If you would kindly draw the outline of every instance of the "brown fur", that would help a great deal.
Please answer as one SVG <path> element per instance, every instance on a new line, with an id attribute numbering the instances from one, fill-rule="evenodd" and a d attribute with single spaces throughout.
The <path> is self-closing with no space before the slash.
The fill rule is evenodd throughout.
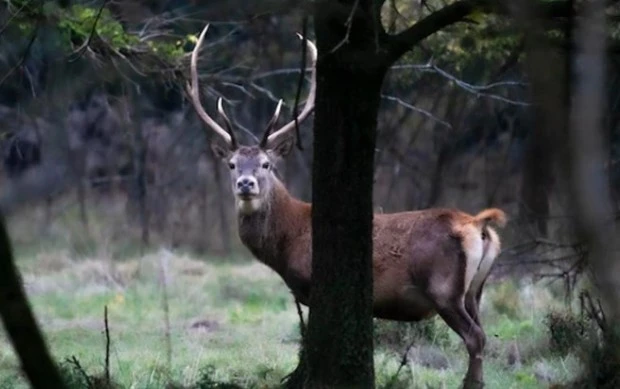
<path id="1" fill-rule="evenodd" d="M 486 338 L 479 320 L 479 304 L 483 286 L 494 260 L 500 249 L 500 241 L 496 232 L 486 224 L 491 222 L 502 226 L 507 221 L 504 212 L 498 209 L 486 209 L 474 216 L 455 209 L 434 208 L 426 210 L 374 215 L 373 226 L 373 315 L 378 318 L 401 321 L 419 321 L 439 314 L 454 331 L 462 337 L 470 356 L 465 383 L 474 387 L 482 382 L 482 354 Z M 277 272 L 302 304 L 308 305 L 311 281 L 311 204 L 300 201 L 292 197 L 281 182 L 275 178 L 268 206 L 256 213 L 239 215 L 239 233 L 242 241 L 258 259 Z"/>
<path id="2" fill-rule="evenodd" d="M 408 321 L 424 319 L 436 314 L 429 296 L 443 295 L 460 281 L 465 269 L 463 244 L 470 232 L 460 228 L 469 224 L 478 224 L 483 220 L 505 221 L 504 213 L 497 209 L 489 209 L 473 216 L 457 210 L 438 208 L 434 209 L 387 214 L 375 214 L 373 224 L 373 252 L 374 302 L 375 316 L 379 318 Z M 259 260 L 269 266 L 281 276 L 302 304 L 307 304 L 311 277 L 311 204 L 299 201 L 291 196 L 281 182 L 277 181 L 268 211 L 239 216 L 239 234 L 242 241 Z M 458 285 L 460 290 L 451 292 L 463 295 L 467 292 L 462 285 Z M 475 229 L 481 234 L 480 226 Z"/>

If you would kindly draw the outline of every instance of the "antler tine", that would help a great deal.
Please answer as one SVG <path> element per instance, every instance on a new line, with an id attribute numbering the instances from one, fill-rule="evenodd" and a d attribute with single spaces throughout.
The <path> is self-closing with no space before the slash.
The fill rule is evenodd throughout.
<path id="1" fill-rule="evenodd" d="M 222 104 L 223 99 L 220 97 L 219 99 L 218 97 L 217 105 L 218 113 L 225 123 L 227 131 L 231 138 L 231 144 L 233 149 L 236 149 L 238 144 L 236 138 L 234 134 L 232 122 L 231 121 L 226 114 L 223 107 L 223 102 Z"/>
<path id="2" fill-rule="evenodd" d="M 314 108 L 316 92 L 316 71 L 317 49 L 313 42 L 307 39 L 307 47 L 310 53 L 312 66 L 311 84 L 309 94 L 302 112 L 297 116 L 297 122 L 300 123 L 304 121 L 310 114 Z M 295 121 L 294 119 L 283 126 L 272 134 L 270 135 L 265 134 L 265 146 L 272 143 L 277 139 L 285 135 L 295 128 Z M 304 39 L 301 34 L 297 33 L 297 36 L 302 40 Z"/>
<path id="3" fill-rule="evenodd" d="M 196 112 L 204 123 L 218 134 L 228 146 L 234 149 L 236 145 L 232 134 L 227 133 L 220 125 L 207 114 L 200 101 L 198 82 L 197 61 L 198 53 L 204 39 L 204 37 L 209 27 L 208 23 L 202 31 L 196 44 L 192 52 L 190 65 L 191 79 L 191 83 L 186 83 L 186 90 L 191 99 L 190 100 Z"/>
<path id="4" fill-rule="evenodd" d="M 281 107 L 283 103 L 283 99 L 280 99 L 276 108 L 274 114 L 271 119 L 267 125 L 262 139 L 260 143 L 260 147 L 264 147 L 267 145 L 268 139 L 269 136 L 280 115 Z"/>

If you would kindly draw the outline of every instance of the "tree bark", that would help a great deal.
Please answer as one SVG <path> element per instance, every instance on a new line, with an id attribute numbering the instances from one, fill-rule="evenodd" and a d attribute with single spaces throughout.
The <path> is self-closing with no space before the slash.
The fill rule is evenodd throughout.
<path id="1" fill-rule="evenodd" d="M 3 219 L 0 215 L 0 314 L 4 327 L 20 361 L 23 370 L 33 388 L 64 388 L 63 382 L 54 362 L 51 357 L 27 299 L 26 294 L 22 286 L 19 274 L 14 262 L 10 242 Z"/>
<path id="2" fill-rule="evenodd" d="M 554 166 L 561 171 L 566 160 L 566 147 L 562 139 L 566 131 L 571 79 L 570 46 L 565 50 L 552 50 L 545 44 L 542 23 L 540 19 L 543 15 L 537 14 L 534 2 L 529 0 L 524 11 L 516 15 L 525 23 L 531 23 L 535 28 L 526 29 L 525 47 L 531 54 L 526 62 L 527 70 L 533 79 L 532 86 L 532 99 L 535 104 L 536 128 L 528 137 L 521 191 L 522 202 L 520 208 L 520 213 L 534 228 L 535 233 L 546 237 L 548 233 L 548 219 L 550 211 L 549 198 L 554 186 Z M 573 14 L 567 11 L 568 21 L 566 26 L 565 37 L 567 43 L 571 41 Z M 547 58 L 553 56 L 553 62 L 563 66 L 549 67 L 540 66 Z"/>
<path id="3" fill-rule="evenodd" d="M 378 108 L 380 104 L 380 92 L 387 66 L 375 66 L 373 34 L 363 34 L 364 28 L 351 30 L 351 41 L 356 41 L 358 45 L 344 45 L 332 54 L 328 54 L 343 38 L 342 24 L 330 23 L 330 10 L 319 10 L 315 13 L 315 25 L 319 55 L 317 66 L 317 90 L 314 128 L 312 198 L 313 261 L 312 266 L 313 281 L 310 302 L 309 320 L 302 355 L 305 365 L 305 388 L 374 388 L 372 297 L 373 290 L 372 269 L 372 194 Z M 354 52 L 360 50 L 370 52 L 369 61 L 350 62 L 349 58 L 360 58 Z"/>

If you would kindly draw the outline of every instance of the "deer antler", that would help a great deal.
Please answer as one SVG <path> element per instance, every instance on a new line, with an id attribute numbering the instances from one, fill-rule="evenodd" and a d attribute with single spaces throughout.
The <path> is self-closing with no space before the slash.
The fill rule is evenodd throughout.
<path id="1" fill-rule="evenodd" d="M 230 135 L 231 133 L 231 138 L 233 138 L 233 143 L 237 144 L 236 143 L 236 139 L 233 135 L 233 126 L 231 121 L 226 114 L 224 110 L 222 102 L 222 98 L 220 97 L 217 102 L 217 106 L 218 112 L 220 116 L 223 120 L 226 126 L 227 131 Z"/>
<path id="2" fill-rule="evenodd" d="M 261 146 L 265 146 L 267 143 L 267 139 L 278 119 L 280 114 L 282 103 L 283 105 L 283 101 L 284 100 L 280 99 L 273 115 L 267 125 L 262 139 L 260 143 Z"/>
<path id="3" fill-rule="evenodd" d="M 314 107 L 316 92 L 316 71 L 317 51 L 316 47 L 312 41 L 307 40 L 307 47 L 310 53 L 312 68 L 311 82 L 309 94 L 302 112 L 297 116 L 297 122 L 300 123 L 304 121 L 310 114 L 313 111 Z M 280 111 L 282 100 L 280 100 L 273 116 L 267 127 L 259 147 L 264 148 L 273 143 L 278 139 L 284 136 L 287 136 L 289 132 L 295 128 L 295 121 L 294 119 L 270 135 L 270 133 L 278 118 Z M 297 36 L 302 40 L 304 39 L 301 34 L 297 33 Z"/>
<path id="4" fill-rule="evenodd" d="M 190 65 L 191 77 L 191 83 L 186 83 L 186 90 L 191 99 L 190 100 L 196 112 L 204 123 L 219 135 L 232 151 L 238 147 L 236 139 L 234 135 L 230 121 L 226 116 L 221 106 L 221 98 L 218 102 L 219 113 L 224 119 L 229 130 L 229 133 L 225 130 L 214 120 L 206 112 L 200 101 L 198 82 L 197 61 L 198 53 L 204 39 L 204 37 L 209 27 L 208 23 L 202 31 L 196 44 L 192 52 Z"/>

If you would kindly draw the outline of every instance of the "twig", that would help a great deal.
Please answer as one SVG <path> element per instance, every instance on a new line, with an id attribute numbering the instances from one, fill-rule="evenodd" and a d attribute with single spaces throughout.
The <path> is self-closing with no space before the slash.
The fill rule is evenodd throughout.
<path id="1" fill-rule="evenodd" d="M 296 298 L 295 297 L 295 302 L 297 310 L 298 315 L 300 320 L 300 329 L 302 340 L 304 339 L 305 335 L 305 324 L 303 316 L 303 314 L 299 300 Z"/>
<path id="2" fill-rule="evenodd" d="M 302 50 L 301 63 L 299 67 L 300 71 L 294 104 L 293 111 L 297 144 L 298 150 L 303 150 L 300 134 L 298 119 L 298 110 L 299 102 L 301 95 L 301 91 L 303 84 L 304 78 L 304 72 L 300 70 L 305 68 L 307 52 L 307 33 L 308 17 L 306 14 L 303 19 L 302 30 L 303 41 L 302 42 Z"/>
<path id="3" fill-rule="evenodd" d="M 87 387 L 90 389 L 94 389 L 95 387 L 91 379 L 82 367 L 81 365 L 75 356 L 72 356 L 71 359 L 66 360 L 70 363 L 73 364 L 76 370 L 83 376 L 86 381 Z"/>
<path id="4" fill-rule="evenodd" d="M 333 53 L 345 44 L 349 42 L 349 39 L 354 15 L 359 5 L 359 0 L 356 0 L 352 7 L 351 11 L 345 23 L 346 28 L 347 27 L 345 35 L 343 39 L 335 46 L 331 49 L 330 53 Z"/>
<path id="5" fill-rule="evenodd" d="M 415 340 L 414 339 L 408 346 L 402 356 L 401 361 L 397 370 L 391 378 L 390 381 L 386 387 L 389 388 L 393 386 L 395 381 L 403 367 L 407 364 L 408 360 L 408 355 L 415 342 Z"/>
<path id="6" fill-rule="evenodd" d="M 485 92 L 492 89 L 509 86 L 516 86 L 525 87 L 529 84 L 519 81 L 501 81 L 483 85 L 473 85 L 462 80 L 446 71 L 429 61 L 427 64 L 421 64 L 399 65 L 393 66 L 389 69 L 397 70 L 406 69 L 413 69 L 423 71 L 428 71 L 436 73 L 445 78 L 453 82 L 458 86 L 467 91 L 479 97 L 486 97 L 514 105 L 523 106 L 530 106 L 530 103 L 511 99 L 498 95 Z"/>
<path id="7" fill-rule="evenodd" d="M 169 301 L 167 289 L 168 280 L 167 273 L 167 255 L 160 257 L 160 269 L 161 267 L 160 279 L 162 290 L 162 304 L 164 312 L 165 318 L 165 335 L 166 347 L 167 369 L 167 373 L 169 376 L 171 371 L 172 357 L 172 349 L 170 327 L 169 305 Z"/>
<path id="8" fill-rule="evenodd" d="M 582 317 L 585 314 L 591 319 L 595 321 L 602 332 L 607 332 L 607 325 L 604 311 L 601 304 L 600 299 L 597 299 L 596 305 L 590 293 L 586 291 L 582 291 L 579 296 L 582 314 Z"/>
<path id="9" fill-rule="evenodd" d="M 4 26 L 1 27 L 3 28 L 0 28 L 0 36 L 6 30 L 13 20 L 24 8 L 30 4 L 30 1 L 25 1 L 21 6 L 21 7 L 11 14 Z M 10 2 L 9 5 L 10 7 Z"/>
<path id="10" fill-rule="evenodd" d="M 20 59 L 4 76 L 0 81 L 0 86 L 25 62 L 37 36 L 39 27 L 38 22 L 33 32 L 29 42 L 25 49 L 23 54 Z"/>
<path id="11" fill-rule="evenodd" d="M 109 386 L 110 382 L 110 337 L 108 319 L 108 308 L 106 304 L 104 307 L 104 317 L 105 335 L 106 339 L 105 358 L 105 366 L 104 370 L 106 382 Z"/>
<path id="12" fill-rule="evenodd" d="M 109 0 L 104 0 L 98 11 L 95 17 L 91 30 L 87 39 L 81 46 L 72 53 L 72 55 L 77 53 L 77 56 L 73 58 L 69 58 L 69 62 L 73 62 L 80 58 L 89 46 L 95 33 L 97 24 L 105 7 Z"/>
<path id="13" fill-rule="evenodd" d="M 381 97 L 386 100 L 393 101 L 404 107 L 419 113 L 429 118 L 450 129 L 452 129 L 452 125 L 445 121 L 438 118 L 428 111 L 425 110 L 412 105 L 406 102 L 399 98 L 383 94 L 382 93 Z"/>
<path id="14" fill-rule="evenodd" d="M 263 72 L 252 76 L 250 80 L 255 80 L 281 75 L 286 75 L 295 73 L 296 74 L 301 71 L 308 72 L 313 69 L 309 67 L 302 67 L 302 69 L 298 68 L 283 68 L 270 71 Z"/>

